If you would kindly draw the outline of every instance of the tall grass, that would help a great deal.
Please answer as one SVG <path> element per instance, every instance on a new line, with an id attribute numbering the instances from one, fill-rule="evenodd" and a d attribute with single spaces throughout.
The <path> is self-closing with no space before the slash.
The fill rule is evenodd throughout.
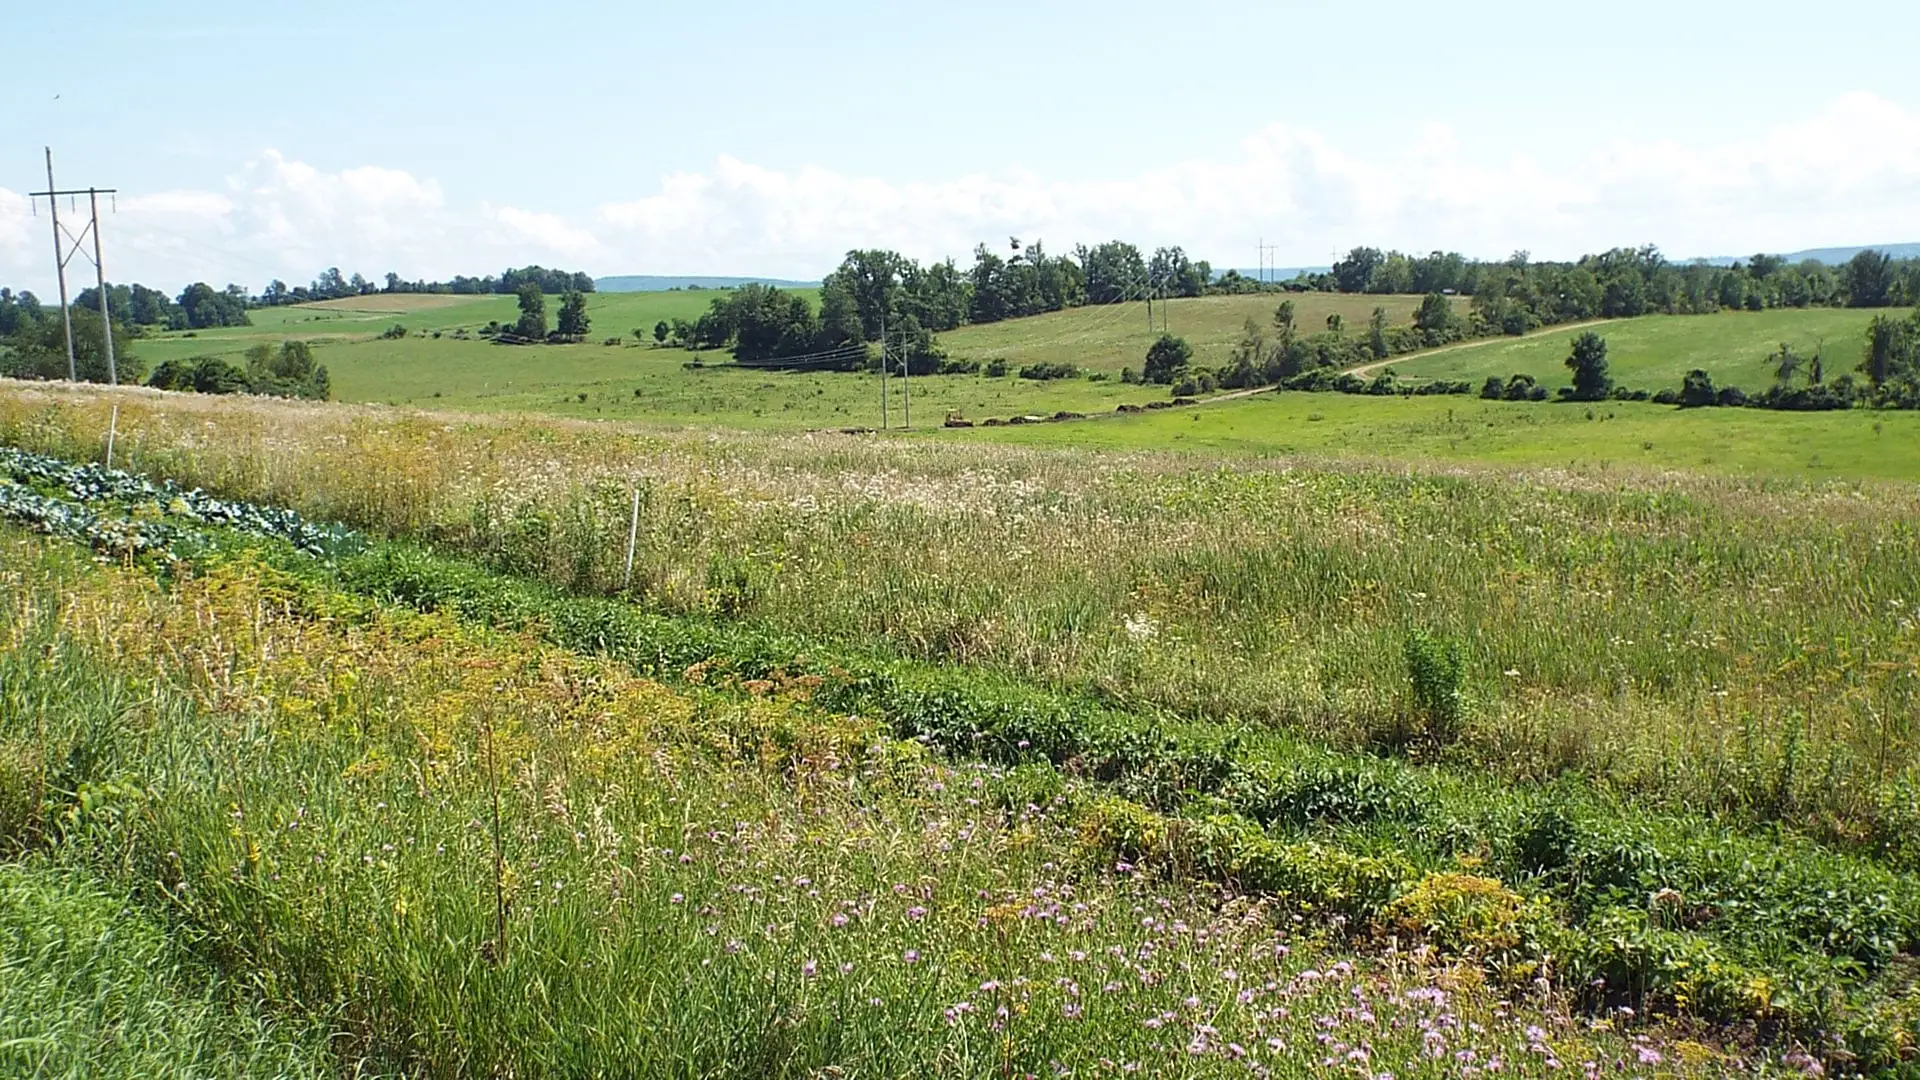
<path id="1" fill-rule="evenodd" d="M 812 709 L 803 682 L 757 685 L 744 696 L 668 688 L 531 641 L 337 598 L 299 597 L 244 564 L 161 591 L 145 576 L 80 565 L 31 543 L 10 542 L 0 661 L 0 742 L 52 792 L 41 823 L 60 855 L 134 889 L 198 955 L 246 985 L 265 1009 L 307 1011 L 339 1032 L 332 1052 L 352 1067 L 417 1075 L 962 1076 L 1439 1074 L 1441 1067 L 1497 1059 L 1508 1072 L 1760 1069 L 1774 1059 L 1574 1021 L 1551 989 L 1487 987 L 1477 965 L 1448 963 L 1436 949 L 1392 946 L 1372 961 L 1345 956 L 1314 927 L 1256 899 L 1115 864 L 1014 771 L 941 762 L 858 719 Z"/>
<path id="2" fill-rule="evenodd" d="M 0 1074 L 50 1078 L 145 1080 L 151 1077 L 257 1078 L 280 1080 L 334 1075 L 334 1067 L 317 1032 L 255 1016 L 227 1001 L 216 979 L 169 941 L 157 921 L 133 909 L 87 875 L 38 858 L 0 864 Z"/>
<path id="3" fill-rule="evenodd" d="M 1460 642 L 1465 670 L 1453 757 L 1523 779 L 1581 770 L 1619 788 L 1767 813 L 1769 778 L 1792 772 L 1795 807 L 1846 824 L 1916 777 L 1915 689 L 1920 682 L 1920 523 L 1906 488 L 1741 481 L 1660 474 L 1620 476 L 1310 466 L 1283 460 L 1208 467 L 1184 456 L 1043 451 L 830 437 L 692 435 L 556 421 L 470 418 L 375 410 L 122 394 L 120 441 L 133 468 L 474 555 L 499 568 L 589 592 L 620 591 L 633 492 L 642 506 L 631 596 L 662 611 L 739 619 L 1092 689 L 1117 700 L 1286 726 L 1338 745 L 1364 745 L 1407 710 L 1406 635 L 1425 630 Z M 85 459 L 99 455 L 109 409 L 105 395 L 10 386 L 0 397 L 0 441 Z"/>

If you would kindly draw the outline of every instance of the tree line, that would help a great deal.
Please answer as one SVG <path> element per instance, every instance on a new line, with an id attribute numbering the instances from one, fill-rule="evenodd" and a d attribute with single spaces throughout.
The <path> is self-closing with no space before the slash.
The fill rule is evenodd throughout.
<path id="1" fill-rule="evenodd" d="M 1358 246 L 1325 273 L 1301 275 L 1285 284 L 1291 289 L 1380 294 L 1438 292 L 1472 297 L 1473 314 L 1491 329 L 1514 334 L 1557 322 L 1653 314 L 1705 314 L 1719 311 L 1821 306 L 1882 307 L 1920 304 L 1920 259 L 1896 260 L 1879 250 L 1865 249 L 1837 268 L 1811 259 L 1792 265 L 1777 255 L 1759 254 L 1723 267 L 1704 262 L 1674 264 L 1653 247 L 1617 248 L 1569 262 L 1535 261 L 1523 251 L 1502 262 L 1478 262 L 1450 252 L 1418 256 Z"/>
<path id="2" fill-rule="evenodd" d="M 205 283 L 191 284 L 175 297 L 140 284 L 126 285 L 107 284 L 108 309 L 115 324 L 127 326 L 132 334 L 146 329 L 187 330 L 249 325 L 249 299 L 241 286 L 231 285 L 220 291 Z M 0 288 L 0 338 L 12 337 L 24 327 L 50 321 L 60 324 L 58 304 L 45 304 L 31 292 Z M 100 292 L 98 287 L 88 286 L 74 297 L 71 308 L 98 314 Z"/>
<path id="3" fill-rule="evenodd" d="M 585 291 L 570 289 L 562 291 L 556 326 L 549 330 L 544 289 L 539 282 L 528 280 L 522 282 L 517 290 L 518 320 L 508 325 L 493 320 L 480 330 L 480 335 L 501 344 L 576 343 L 584 339 L 590 328 L 591 321 L 587 313 Z"/>
<path id="4" fill-rule="evenodd" d="M 1208 262 L 1191 260 L 1178 245 L 1146 252 L 1119 239 L 1053 256 L 1042 243 L 1010 238 L 1004 254 L 979 244 L 964 271 L 951 259 L 924 265 L 895 251 L 852 250 L 822 282 L 818 309 L 773 287 L 751 286 L 716 297 L 702 319 L 660 324 L 654 336 L 693 348 L 732 348 L 743 364 L 859 367 L 873 362 L 860 356 L 822 357 L 826 353 L 880 340 L 882 327 L 915 370 L 938 371 L 947 361 L 928 334 L 1080 306 L 1207 295 L 1315 291 L 1422 294 L 1426 297 L 1412 327 L 1387 325 L 1380 311 L 1364 330 L 1330 327 L 1324 332 L 1277 323 L 1272 333 L 1252 323 L 1223 385 L 1271 383 L 1319 367 L 1361 362 L 1472 337 L 1523 334 L 1543 327 L 1588 319 L 1826 305 L 1873 307 L 1920 303 L 1920 260 L 1895 260 L 1880 251 L 1863 251 L 1839 268 L 1762 254 L 1727 266 L 1669 262 L 1656 247 L 1618 248 L 1566 262 L 1537 261 L 1522 251 L 1499 263 L 1474 260 L 1452 251 L 1419 256 L 1357 247 L 1326 272 L 1261 283 L 1232 271 L 1216 276 Z M 1464 313 L 1455 313 L 1450 296 L 1468 297 Z"/>
<path id="5" fill-rule="evenodd" d="M 530 283 L 545 294 L 590 293 L 596 289 L 593 278 L 585 273 L 530 265 L 522 268 L 509 268 L 500 274 L 479 277 L 457 276 L 448 281 L 406 280 L 390 270 L 379 285 L 357 272 L 345 277 L 337 266 L 326 269 L 308 285 L 290 287 L 279 279 L 272 280 L 254 301 L 256 306 L 277 306 L 366 295 L 395 294 L 514 295 Z"/>

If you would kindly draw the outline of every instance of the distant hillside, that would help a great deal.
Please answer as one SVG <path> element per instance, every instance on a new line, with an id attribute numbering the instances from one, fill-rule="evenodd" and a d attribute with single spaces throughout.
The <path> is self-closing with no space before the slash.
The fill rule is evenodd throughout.
<path id="1" fill-rule="evenodd" d="M 1830 265 L 1838 265 L 1846 262 L 1863 250 L 1877 250 L 1895 258 L 1911 258 L 1920 257 L 1920 243 L 1897 243 L 1893 244 L 1873 244 L 1854 247 L 1838 247 L 1810 249 L 1785 254 L 1781 257 L 1790 263 L 1795 263 L 1810 259 Z M 1720 256 L 1694 260 L 1718 266 L 1731 266 L 1735 261 L 1743 262 L 1751 256 Z"/>
<path id="2" fill-rule="evenodd" d="M 1331 268 L 1326 266 L 1314 267 L 1268 267 L 1264 269 L 1235 268 L 1242 277 L 1256 279 L 1264 278 L 1269 281 L 1276 282 L 1287 281 L 1304 274 L 1316 274 L 1329 272 Z M 1225 273 L 1225 269 L 1215 270 L 1216 278 Z"/>
<path id="3" fill-rule="evenodd" d="M 595 290 L 602 292 L 643 292 L 693 288 L 714 289 L 735 287 L 750 283 L 756 283 L 786 287 L 816 287 L 820 282 L 756 277 L 628 275 L 595 278 Z"/>

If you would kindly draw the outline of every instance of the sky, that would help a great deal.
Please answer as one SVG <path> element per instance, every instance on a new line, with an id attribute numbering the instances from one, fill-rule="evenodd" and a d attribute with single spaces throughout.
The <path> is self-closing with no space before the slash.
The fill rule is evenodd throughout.
<path id="1" fill-rule="evenodd" d="M 0 282 L 51 295 L 53 243 L 44 202 L 44 147 L 53 147 L 59 187 L 116 187 L 102 221 L 109 279 L 153 284 L 307 282 L 325 268 L 436 279 L 532 263 L 610 274 L 708 274 L 819 278 L 850 248 L 878 246 L 968 264 L 974 245 L 1042 240 L 1055 252 L 1119 237 L 1148 248 L 1173 243 L 1219 267 L 1257 265 L 1262 242 L 1275 266 L 1325 265 L 1353 245 L 1558 258 L 1649 242 L 1676 258 L 1920 240 L 1920 4 L 1860 0 L 1838 17 L 1804 4 L 1305 4 L 1270 0 L 1237 5 L 977 0 L 966 4 L 692 2 L 603 4 L 337 0 L 325 5 L 98 2 L 85 8 L 9 5 L 0 73 Z"/>

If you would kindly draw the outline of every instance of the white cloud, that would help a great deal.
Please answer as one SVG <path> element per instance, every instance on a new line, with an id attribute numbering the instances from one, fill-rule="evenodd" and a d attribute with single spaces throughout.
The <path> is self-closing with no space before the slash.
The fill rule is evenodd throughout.
<path id="1" fill-rule="evenodd" d="M 1744 140 L 1663 140 L 1596 145 L 1583 161 L 1543 163 L 1517 150 L 1507 157 L 1475 156 L 1447 124 L 1427 124 L 1400 146 L 1355 152 L 1312 128 L 1282 123 L 1255 132 L 1216 158 L 1171 162 L 1132 175 L 1066 183 L 1018 170 L 898 183 L 811 166 L 782 171 L 723 155 L 707 170 L 667 174 L 647 193 L 593 207 L 527 209 L 485 202 L 454 204 L 436 181 L 375 165 L 329 173 L 270 149 L 246 164 L 218 191 L 175 191 L 122 199 L 106 226 L 110 276 L 176 287 L 191 280 L 304 281 L 326 266 L 436 278 L 537 261 L 607 273 L 717 273 L 817 277 L 851 247 L 888 246 L 926 260 L 951 255 L 964 264 L 975 243 L 1044 238 L 1055 251 L 1118 236 L 1149 246 L 1175 242 L 1218 265 L 1248 265 L 1256 236 L 1280 245 L 1282 265 L 1320 263 L 1358 242 L 1414 250 L 1446 247 L 1489 258 L 1523 247 L 1541 256 L 1565 257 L 1618 244 L 1656 243 L 1675 257 L 1920 239 L 1920 115 L 1871 94 L 1850 94 Z M 0 274 L 48 292 L 44 228 L 22 195 L 0 189 Z"/>
<path id="2" fill-rule="evenodd" d="M 1521 153 L 1504 160 L 1475 160 L 1446 125 L 1428 124 L 1405 147 L 1367 156 L 1346 151 L 1313 129 L 1278 123 L 1242 140 L 1235 157 L 1170 164 L 1127 178 L 1060 184 L 1027 174 L 968 175 L 937 183 L 897 185 L 815 169 L 782 174 L 723 157 L 710 173 L 670 175 L 655 195 L 599 208 L 607 250 L 648 253 L 645 270 L 816 274 L 851 246 L 888 245 L 923 258 L 964 254 L 981 239 L 997 246 L 1006 235 L 1047 238 L 1056 247 L 1119 236 L 1145 244 L 1178 243 L 1219 265 L 1247 265 L 1256 235 L 1280 245 L 1282 264 L 1312 264 L 1360 242 L 1416 250 L 1447 248 L 1492 258 L 1522 247 L 1542 256 L 1568 257 L 1621 244 L 1657 243 L 1675 257 L 1920 239 L 1920 116 L 1871 95 L 1854 94 L 1745 143 L 1643 143 L 1597 147 L 1588 159 L 1553 170 Z"/>

